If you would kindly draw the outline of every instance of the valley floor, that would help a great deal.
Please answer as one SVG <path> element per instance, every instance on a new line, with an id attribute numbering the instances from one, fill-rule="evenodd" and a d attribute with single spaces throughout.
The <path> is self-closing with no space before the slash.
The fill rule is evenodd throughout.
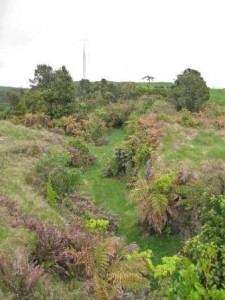
<path id="1" fill-rule="evenodd" d="M 96 157 L 98 161 L 97 164 L 90 168 L 85 174 L 83 189 L 87 192 L 94 201 L 97 206 L 101 206 L 104 210 L 114 215 L 118 221 L 119 228 L 117 233 L 121 236 L 125 237 L 127 243 L 135 242 L 140 246 L 142 250 L 148 249 L 152 249 L 154 254 L 153 261 L 159 262 L 161 257 L 175 254 L 181 246 L 180 238 L 177 235 L 166 237 L 155 236 L 150 238 L 143 235 L 141 228 L 137 223 L 138 215 L 135 205 L 130 202 L 128 196 L 129 190 L 123 180 L 112 178 L 103 177 L 103 172 L 113 154 L 113 150 L 116 144 L 122 141 L 125 137 L 125 132 L 121 129 L 116 129 L 109 134 L 109 142 L 107 145 L 97 146 L 91 146 L 90 150 Z"/>

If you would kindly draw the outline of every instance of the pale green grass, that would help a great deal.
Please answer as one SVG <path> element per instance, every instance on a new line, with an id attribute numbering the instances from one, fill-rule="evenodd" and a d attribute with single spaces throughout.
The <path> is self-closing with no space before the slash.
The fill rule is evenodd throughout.
<path id="1" fill-rule="evenodd" d="M 225 89 L 210 89 L 210 99 L 206 102 L 209 103 L 214 103 L 219 104 L 225 106 Z"/>
<path id="2" fill-rule="evenodd" d="M 161 165 L 168 166 L 172 169 L 176 169 L 176 166 L 181 162 L 185 160 L 189 160 L 192 164 L 194 168 L 198 168 L 202 162 L 211 161 L 218 161 L 225 160 L 224 152 L 225 146 L 225 138 L 221 135 L 216 132 L 202 129 L 191 129 L 183 128 L 177 125 L 178 126 L 171 126 L 164 132 L 164 136 L 161 147 L 159 151 L 161 154 Z"/>
<path id="3" fill-rule="evenodd" d="M 35 130 L 22 126 L 18 126 L 6 121 L 0 121 L 0 165 L 2 176 L 0 176 L 0 195 L 16 201 L 19 207 L 26 213 L 37 217 L 42 220 L 55 224 L 56 227 L 67 223 L 65 219 L 60 216 L 55 210 L 50 207 L 45 199 L 30 185 L 25 180 L 31 176 L 35 176 L 32 172 L 35 164 L 42 153 L 42 151 L 46 151 L 56 144 L 56 136 L 46 131 Z M 59 143 L 56 145 L 60 150 L 64 146 Z"/>

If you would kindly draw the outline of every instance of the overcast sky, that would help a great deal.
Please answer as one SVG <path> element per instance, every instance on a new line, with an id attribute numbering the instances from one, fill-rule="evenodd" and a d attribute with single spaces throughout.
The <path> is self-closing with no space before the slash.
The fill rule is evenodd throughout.
<path id="1" fill-rule="evenodd" d="M 65 64 L 74 80 L 80 80 L 82 76 L 82 40 L 86 39 L 87 65 L 87 78 L 92 81 L 104 78 L 117 81 L 141 81 L 142 76 L 149 75 L 156 77 L 156 81 L 174 81 L 177 75 L 187 68 L 199 70 L 210 87 L 225 87 L 225 0 L 0 0 L 0 86 L 29 86 L 29 78 L 33 78 L 34 70 L 37 64 L 49 64 L 55 69 Z"/>

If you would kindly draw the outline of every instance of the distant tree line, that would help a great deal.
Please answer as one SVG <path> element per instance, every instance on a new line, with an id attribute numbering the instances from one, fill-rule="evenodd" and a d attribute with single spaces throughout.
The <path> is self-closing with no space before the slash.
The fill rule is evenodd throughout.
<path id="1" fill-rule="evenodd" d="M 106 105 L 112 102 L 131 100 L 135 100 L 142 95 L 160 95 L 171 101 L 178 110 L 185 108 L 191 111 L 199 111 L 203 102 L 209 99 L 209 89 L 198 71 L 190 69 L 186 69 L 183 73 L 178 75 L 176 80 L 173 85 L 160 86 L 156 85 L 152 86 L 153 76 L 146 76 L 142 79 L 147 79 L 149 83 L 143 83 L 121 82 L 119 83 L 107 81 L 105 78 L 98 82 L 91 82 L 87 79 L 83 79 L 78 82 L 74 82 L 69 72 L 65 66 L 55 70 L 49 65 L 42 64 L 36 66 L 33 79 L 29 79 L 31 84 L 30 89 L 9 89 L 4 91 L 4 101 L 10 103 L 10 108 L 5 109 L 4 114 L 0 108 L 1 118 L 7 115 L 22 115 L 28 113 L 34 113 L 41 112 L 46 114 L 51 118 L 59 118 L 63 116 L 72 115 L 83 110 L 91 111 L 93 104 L 98 102 L 102 105 Z"/>

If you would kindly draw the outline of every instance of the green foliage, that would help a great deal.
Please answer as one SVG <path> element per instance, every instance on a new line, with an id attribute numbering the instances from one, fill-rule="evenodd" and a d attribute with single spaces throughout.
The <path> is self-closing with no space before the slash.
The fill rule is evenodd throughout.
<path id="1" fill-rule="evenodd" d="M 106 231 L 109 225 L 109 221 L 104 219 L 91 219 L 86 223 L 85 228 L 88 228 L 92 230 L 97 231 L 103 232 Z"/>
<path id="2" fill-rule="evenodd" d="M 16 110 L 17 114 L 23 114 L 26 112 L 30 112 L 34 113 L 39 112 L 44 112 L 53 118 L 60 118 L 61 116 L 70 114 L 75 109 L 76 105 L 74 102 L 75 96 L 75 86 L 73 82 L 72 78 L 65 66 L 63 66 L 59 69 L 55 71 L 51 66 L 46 65 L 37 65 L 37 68 L 35 70 L 34 79 L 30 80 L 31 84 L 32 82 L 31 88 L 22 98 L 16 99 L 11 96 L 14 102 L 17 103 Z"/>
<path id="3" fill-rule="evenodd" d="M 178 266 L 181 262 L 182 261 L 182 257 L 178 255 L 173 255 L 175 256 L 167 257 L 163 257 L 162 260 L 162 264 L 155 266 L 154 271 L 154 278 L 162 278 L 173 275 L 176 271 Z"/>
<path id="4" fill-rule="evenodd" d="M 130 114 L 131 114 L 135 107 L 133 102 L 129 101 L 125 102 L 120 102 L 114 103 L 109 105 L 107 113 L 106 113 L 102 115 L 102 119 L 105 123 L 106 127 L 115 128 L 119 128 L 123 126 L 128 119 Z"/>
<path id="5" fill-rule="evenodd" d="M 148 249 L 144 251 L 138 251 L 136 250 L 130 253 L 127 253 L 125 256 L 125 257 L 128 261 L 131 260 L 136 259 L 140 259 L 140 258 L 144 260 L 148 269 L 149 273 L 152 273 L 155 267 L 154 266 L 152 260 L 153 253 L 151 249 Z"/>
<path id="6" fill-rule="evenodd" d="M 83 80 L 79 81 L 78 86 L 76 92 L 77 96 L 81 99 L 90 99 L 92 95 L 92 91 L 93 91 L 92 85 L 90 81 L 86 79 L 81 79 Z"/>
<path id="7" fill-rule="evenodd" d="M 178 280 L 176 281 L 175 282 L 174 287 L 172 287 L 170 292 L 169 299 L 174 300 L 178 297 L 183 300 L 187 299 L 194 300 L 201 300 L 205 299 L 205 297 L 203 298 L 205 291 L 204 287 L 199 283 L 199 278 L 196 272 L 196 269 L 194 265 L 189 263 L 186 263 L 185 269 L 183 269 L 179 270 Z"/>
<path id="8" fill-rule="evenodd" d="M 128 141 L 124 141 L 117 145 L 114 150 L 113 160 L 112 167 L 113 174 L 114 176 L 118 176 L 119 174 L 123 174 L 125 175 L 129 167 L 133 165 L 132 160 L 132 158 L 134 154 L 132 146 Z"/>
<path id="9" fill-rule="evenodd" d="M 72 138 L 74 139 L 69 139 L 68 144 L 73 147 L 80 150 L 83 154 L 88 154 L 89 152 L 88 146 L 85 143 L 85 142 L 78 138 Z"/>
<path id="10" fill-rule="evenodd" d="M 30 113 L 34 113 L 33 114 L 38 112 L 47 113 L 48 111 L 48 106 L 46 101 L 45 100 L 43 91 L 40 89 L 31 89 L 24 94 L 23 99 L 26 104 L 26 106 Z"/>
<path id="11" fill-rule="evenodd" d="M 140 170 L 140 169 L 144 167 L 149 158 L 152 151 L 152 147 L 151 147 L 149 142 L 145 142 L 139 143 L 138 139 L 132 139 L 132 135 L 131 137 L 124 141 L 118 144 L 114 149 L 114 153 L 109 165 L 106 170 L 105 173 L 106 176 L 125 176 L 126 180 L 131 184 L 137 174 Z"/>
<path id="12" fill-rule="evenodd" d="M 205 285 L 201 282 L 201 278 L 199 274 L 198 266 L 194 265 L 190 260 L 188 260 L 185 256 L 176 255 L 171 257 L 164 257 L 162 260 L 162 264 L 153 267 L 153 276 L 155 280 L 155 285 L 154 289 L 153 294 L 157 295 L 156 299 L 166 299 L 175 300 L 179 299 L 184 300 L 188 299 L 193 300 L 211 300 L 224 299 L 224 294 L 225 290 L 221 289 L 218 289 L 215 285 L 211 287 Z"/>
<path id="13" fill-rule="evenodd" d="M 177 275 L 170 286 L 167 291 L 168 299 L 174 300 L 179 299 L 184 300 L 188 299 L 193 300 L 224 300 L 225 290 L 223 289 L 218 289 L 215 285 L 211 287 L 205 286 L 201 283 L 201 280 L 199 276 L 198 265 L 197 267 L 185 258 L 181 262 L 181 264 L 177 271 Z"/>
<path id="14" fill-rule="evenodd" d="M 96 163 L 96 159 L 94 155 L 91 154 L 87 145 L 84 141 L 79 138 L 69 138 L 68 140 L 68 144 L 71 146 L 68 149 L 72 156 L 70 165 L 76 167 L 82 167 L 84 168 L 89 167 Z"/>
<path id="15" fill-rule="evenodd" d="M 172 191 L 176 178 L 175 174 L 171 173 L 172 174 L 161 174 L 154 179 L 154 182 L 152 186 L 152 189 L 155 193 L 166 194 L 168 195 Z"/>
<path id="16" fill-rule="evenodd" d="M 82 176 L 82 171 L 77 168 L 69 168 L 62 165 L 63 166 L 58 165 L 60 166 L 55 166 L 50 172 L 48 175 L 48 178 L 51 182 L 54 189 L 59 196 L 61 196 L 72 192 L 79 184 L 81 180 Z"/>
<path id="17" fill-rule="evenodd" d="M 135 131 L 135 126 L 139 118 L 139 116 L 134 112 L 132 113 L 131 113 L 126 123 L 126 127 L 125 128 L 127 135 L 133 134 Z"/>
<path id="18" fill-rule="evenodd" d="M 208 103 L 215 103 L 220 105 L 221 106 L 225 106 L 225 89 L 210 89 L 210 97 L 208 102 L 206 103 L 210 102 Z"/>
<path id="19" fill-rule="evenodd" d="M 79 169 L 75 168 L 70 168 L 69 166 L 71 159 L 71 155 L 67 152 L 59 152 L 52 150 L 48 155 L 44 155 L 36 166 L 36 170 L 41 179 L 43 183 L 50 182 L 51 186 L 54 191 L 58 196 L 62 196 L 68 193 L 70 193 L 78 186 L 80 182 L 82 177 L 82 173 Z"/>
<path id="20" fill-rule="evenodd" d="M 132 159 L 132 160 L 134 163 L 136 169 L 138 170 L 142 167 L 143 167 L 146 162 L 147 162 L 150 157 L 151 151 L 152 153 L 152 148 L 146 143 L 144 143 L 140 145 L 136 148 L 135 154 Z"/>
<path id="21" fill-rule="evenodd" d="M 186 127 L 192 127 L 194 128 L 198 126 L 198 122 L 197 121 L 193 116 L 190 111 L 185 108 L 184 107 L 181 111 L 181 125 L 185 126 Z"/>
<path id="22" fill-rule="evenodd" d="M 10 116 L 11 110 L 10 106 L 9 105 L 4 103 L 0 103 L 0 120 L 4 120 L 6 119 Z"/>
<path id="23" fill-rule="evenodd" d="M 199 275 L 201 279 L 205 286 L 209 287 L 213 287 L 215 285 L 220 288 L 225 288 L 224 281 L 225 283 L 225 260 L 224 262 L 225 248 L 224 246 L 225 242 L 225 200 L 224 196 L 212 196 L 210 197 L 205 195 L 202 202 L 201 219 L 203 225 L 199 234 L 195 237 L 188 241 L 185 246 L 184 251 L 197 266 Z"/>
<path id="24" fill-rule="evenodd" d="M 58 196 L 56 192 L 54 190 L 51 184 L 50 180 L 49 180 L 46 185 L 46 189 L 47 199 L 50 206 L 54 208 L 57 208 L 58 204 Z"/>
<path id="25" fill-rule="evenodd" d="M 173 88 L 173 94 L 172 92 L 173 101 L 178 111 L 179 109 L 185 108 L 191 111 L 199 111 L 201 107 L 201 106 L 205 101 L 209 99 L 209 89 L 206 84 L 204 80 L 201 76 L 200 72 L 197 71 L 192 69 L 186 69 L 183 73 L 178 75 Z"/>
<path id="26" fill-rule="evenodd" d="M 137 203 L 138 211 L 139 209 L 141 223 L 150 227 L 149 230 L 153 230 L 161 234 L 166 227 L 168 219 L 168 214 L 172 214 L 173 204 L 173 200 L 175 193 L 176 180 L 176 176 L 172 173 L 169 174 L 159 174 L 149 182 L 145 180 L 141 180 L 137 182 L 136 189 L 132 190 L 131 197 L 135 203 Z"/>
<path id="27" fill-rule="evenodd" d="M 51 66 L 50 66 L 43 64 L 41 65 L 37 65 L 37 67 L 35 70 L 34 75 L 34 79 L 30 79 L 31 84 L 32 83 L 31 87 L 34 88 L 46 89 L 50 87 L 54 79 L 54 72 Z"/>

